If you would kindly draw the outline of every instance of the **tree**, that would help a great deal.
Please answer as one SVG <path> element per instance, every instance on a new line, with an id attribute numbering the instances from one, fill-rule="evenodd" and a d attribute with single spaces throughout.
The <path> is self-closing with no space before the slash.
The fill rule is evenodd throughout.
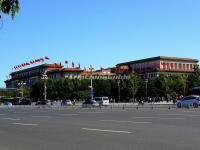
<path id="1" fill-rule="evenodd" d="M 0 0 L 0 19 L 2 16 L 2 14 L 6 14 L 11 15 L 13 19 L 14 19 L 14 18 L 18 12 L 20 8 L 19 4 L 19 0 Z"/>
<path id="2" fill-rule="evenodd" d="M 192 87 L 200 86 L 200 71 L 199 66 L 198 66 L 194 68 L 194 72 L 190 75 L 189 74 L 188 81 L 188 88 L 190 89 L 194 88 Z"/>

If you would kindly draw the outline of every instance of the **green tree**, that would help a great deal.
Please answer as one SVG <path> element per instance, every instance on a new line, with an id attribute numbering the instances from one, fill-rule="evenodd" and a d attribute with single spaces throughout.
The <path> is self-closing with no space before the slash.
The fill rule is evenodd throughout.
<path id="1" fill-rule="evenodd" d="M 19 1 L 20 0 L 0 0 L 0 19 L 2 16 L 2 14 L 6 14 L 11 15 L 13 19 L 14 19 L 14 18 L 18 12 L 20 8 Z"/>
<path id="2" fill-rule="evenodd" d="M 192 89 L 193 87 L 200 86 L 200 70 L 198 65 L 197 68 L 196 66 L 194 72 L 190 75 L 189 76 L 187 81 L 188 83 L 188 89 Z"/>

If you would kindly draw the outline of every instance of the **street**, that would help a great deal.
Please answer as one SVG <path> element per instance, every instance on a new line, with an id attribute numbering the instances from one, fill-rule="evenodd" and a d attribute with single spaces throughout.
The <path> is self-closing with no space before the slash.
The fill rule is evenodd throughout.
<path id="1" fill-rule="evenodd" d="M 170 149 L 177 150 L 187 150 L 189 149 L 196 150 L 200 149 L 199 137 L 200 133 L 200 108 L 194 109 L 195 108 L 188 109 L 184 108 L 178 109 L 177 108 L 169 109 L 165 107 L 154 109 L 147 108 L 139 109 L 100 109 L 96 108 L 88 109 L 79 108 L 75 109 L 56 109 L 34 108 L 0 108 L 0 150 L 78 150 L 157 150 L 166 150 Z"/>

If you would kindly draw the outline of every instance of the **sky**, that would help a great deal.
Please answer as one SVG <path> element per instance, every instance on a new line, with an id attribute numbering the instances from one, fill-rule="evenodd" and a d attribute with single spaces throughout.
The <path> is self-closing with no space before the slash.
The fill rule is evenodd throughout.
<path id="1" fill-rule="evenodd" d="M 0 22 L 0 83 L 0 87 L 5 87 L 4 82 L 12 71 L 13 67 L 36 58 L 47 56 L 51 59 L 45 63 L 54 63 L 59 62 L 64 63 L 67 59 L 70 63 L 74 62 L 76 66 L 80 62 L 82 68 L 87 68 L 91 65 L 98 69 L 101 67 L 113 67 L 118 63 L 157 56 L 168 56 L 192 58 L 200 59 L 200 0 L 55 0 L 20 0 L 21 9 L 13 21 L 10 16 L 4 16 Z"/>

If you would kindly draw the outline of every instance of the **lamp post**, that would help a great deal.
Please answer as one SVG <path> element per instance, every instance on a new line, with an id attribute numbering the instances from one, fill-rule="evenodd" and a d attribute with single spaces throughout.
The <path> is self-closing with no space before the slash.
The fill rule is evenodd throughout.
<path id="1" fill-rule="evenodd" d="M 145 101 L 147 101 L 147 91 L 148 83 L 148 79 L 145 79 Z"/>
<path id="2" fill-rule="evenodd" d="M 21 99 L 25 98 L 24 97 L 24 85 L 26 85 L 26 83 L 22 81 L 18 83 L 18 87 L 19 85 L 21 89 Z"/>
<path id="3" fill-rule="evenodd" d="M 94 95 L 93 82 L 92 72 L 94 69 L 91 64 L 89 69 L 90 71 L 90 84 L 89 89 L 90 87 L 90 92 L 91 100 L 93 100 Z"/>
<path id="4" fill-rule="evenodd" d="M 46 89 L 47 91 L 46 81 L 48 78 L 49 77 L 45 74 L 43 74 L 41 79 L 44 80 L 44 99 L 46 102 L 47 98 L 47 94 Z"/>
<path id="5" fill-rule="evenodd" d="M 120 92 L 120 80 L 117 80 L 118 90 L 118 102 L 120 102 L 120 97 L 121 99 Z"/>

